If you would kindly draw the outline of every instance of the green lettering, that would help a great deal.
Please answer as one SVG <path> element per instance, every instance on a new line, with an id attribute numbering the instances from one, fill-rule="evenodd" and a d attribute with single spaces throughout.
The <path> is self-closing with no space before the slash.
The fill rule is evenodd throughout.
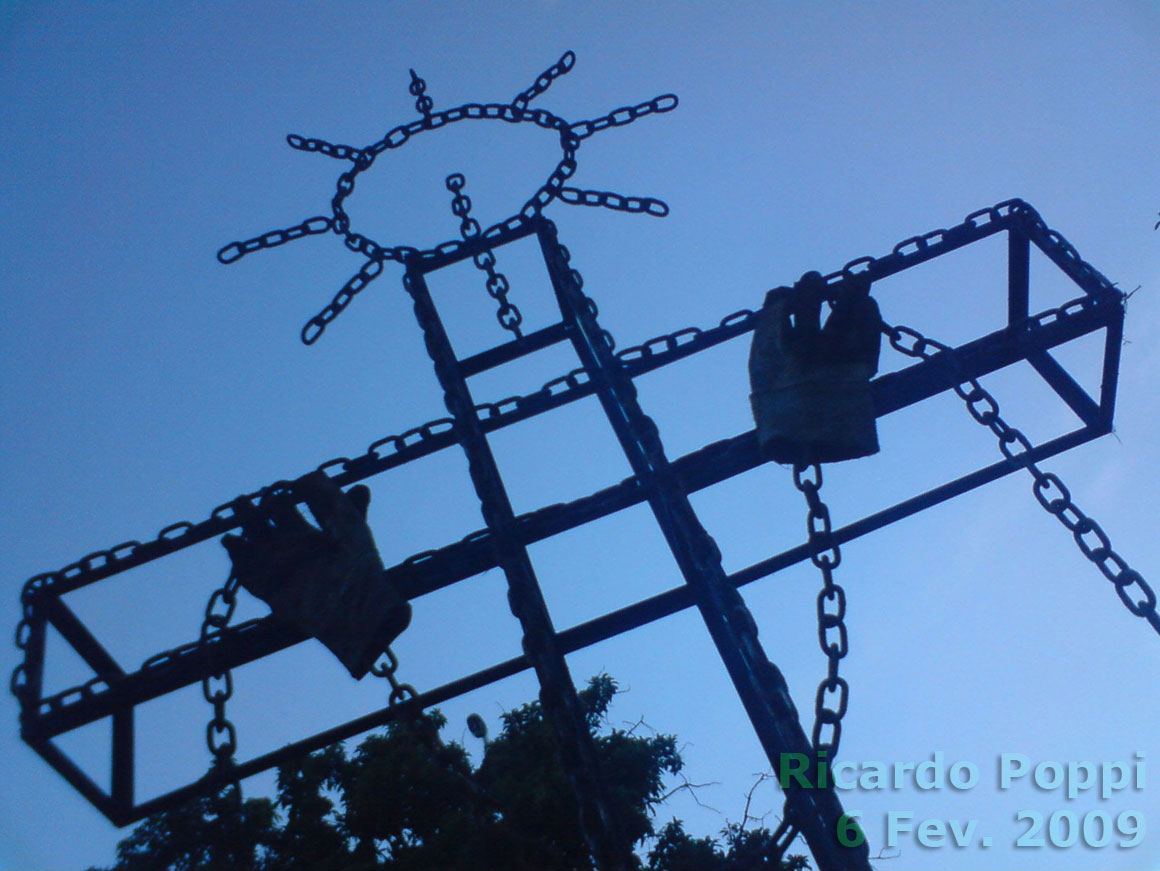
<path id="1" fill-rule="evenodd" d="M 782 789 L 788 788 L 791 777 L 799 786 L 811 790 L 813 786 L 804 775 L 810 760 L 806 754 L 800 753 L 782 753 L 779 757 L 779 770 L 778 781 Z"/>

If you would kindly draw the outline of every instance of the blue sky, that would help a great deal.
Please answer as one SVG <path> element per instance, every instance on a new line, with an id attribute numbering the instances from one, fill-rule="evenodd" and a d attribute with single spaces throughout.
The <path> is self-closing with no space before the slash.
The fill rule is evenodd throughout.
<path id="1" fill-rule="evenodd" d="M 337 164 L 286 147 L 288 132 L 362 146 L 415 116 L 407 69 L 417 69 L 437 107 L 511 99 L 569 48 L 578 61 L 537 103 L 573 121 L 673 91 L 680 108 L 585 140 L 575 185 L 667 200 L 667 219 L 555 204 L 548 210 L 620 346 L 690 325 L 706 327 L 812 268 L 826 272 L 1009 197 L 1025 197 L 1109 279 L 1130 291 L 1116 433 L 1047 462 L 1146 577 L 1157 565 L 1158 277 L 1160 7 L 1155 2 L 580 4 L 522 1 L 488 9 L 470 3 L 206 4 L 201 5 L 2 3 L 0 23 L 2 342 L 5 484 L 0 493 L 0 624 L 14 627 L 23 580 L 179 520 L 201 520 L 218 504 L 445 413 L 399 278 L 392 266 L 308 349 L 297 332 L 360 265 L 334 236 L 318 236 L 223 267 L 213 256 L 222 245 L 327 211 Z M 1015 475 L 847 546 L 839 573 L 849 596 L 851 702 L 841 752 L 850 761 L 971 760 L 982 774 L 973 790 L 846 792 L 879 852 L 888 811 L 977 821 L 993 848 L 923 848 L 908 839 L 882 869 L 1160 868 L 1157 834 L 1133 849 L 1014 849 L 1017 810 L 1138 811 L 1160 826 L 1155 674 L 1160 644 L 1031 497 L 1029 481 Z M 739 818 L 763 758 L 698 616 L 687 612 L 568 657 L 577 681 L 606 669 L 625 687 L 613 717 L 679 735 L 697 796 L 677 795 L 669 812 L 705 834 Z M 540 184 L 557 158 L 543 130 L 462 124 L 393 152 L 361 181 L 350 215 L 383 243 L 425 246 L 456 235 L 443 176 L 462 171 L 480 221 L 506 216 Z M 945 395 L 880 420 L 880 455 L 828 468 L 824 495 L 841 524 L 998 458 L 994 438 Z M 530 550 L 559 629 L 680 582 L 648 511 L 638 507 Z M 118 832 L 17 739 L 16 702 L 3 700 L 0 869 L 64 869 L 111 862 Z M 196 636 L 203 604 L 229 567 L 212 541 L 77 593 L 68 601 L 126 665 Z M 384 692 L 369 679 L 357 684 L 312 641 L 237 672 L 233 714 L 247 758 L 375 708 Z M 629 473 L 595 401 L 586 400 L 495 435 L 493 446 L 518 512 L 586 494 Z M 415 622 L 398 644 L 405 679 L 423 689 L 519 652 L 519 635 L 495 571 L 415 602 Z M 885 318 L 961 343 L 1002 326 L 1004 245 L 992 239 L 876 287 Z M 640 395 L 673 457 L 749 428 L 744 338 L 639 379 Z M 483 525 L 460 456 L 448 451 L 373 479 L 372 526 L 387 562 L 454 540 Z M 805 511 L 786 471 L 770 464 L 692 498 L 733 571 L 801 540 Z M 812 622 L 817 576 L 800 566 L 744 588 L 769 652 L 805 710 L 825 669 Z M 141 708 L 138 790 L 145 797 L 197 777 L 209 762 L 202 738 L 210 710 L 193 688 Z M 1064 762 L 1130 760 L 1140 750 L 1152 768 L 1145 788 L 1101 802 L 1023 788 L 996 790 L 995 764 L 1002 752 Z M 1025 365 L 986 378 L 1011 422 L 1038 442 L 1073 427 L 1072 415 Z M 502 339 L 478 273 L 446 271 L 432 287 L 458 349 L 482 348 Z M 496 729 L 500 710 L 533 697 L 534 681 L 525 674 L 447 704 L 448 735 L 479 751 L 462 724 L 476 710 Z M 527 392 L 577 364 L 559 348 L 471 382 L 479 402 Z M 498 257 L 527 318 L 545 320 L 552 304 L 531 251 L 513 246 Z M 1032 261 L 1032 310 L 1078 295 L 1043 258 Z M 100 777 L 108 770 L 100 723 L 61 743 Z M 1096 345 L 1082 342 L 1058 355 L 1087 387 L 1098 379 Z M 49 666 L 49 687 L 63 690 L 81 674 L 63 654 Z M 777 795 L 763 786 L 754 806 L 777 813 Z M 263 614 L 260 602 L 244 602 L 237 619 Z M 247 782 L 252 795 L 271 788 L 268 775 Z M 904 362 L 884 349 L 886 371 Z"/>

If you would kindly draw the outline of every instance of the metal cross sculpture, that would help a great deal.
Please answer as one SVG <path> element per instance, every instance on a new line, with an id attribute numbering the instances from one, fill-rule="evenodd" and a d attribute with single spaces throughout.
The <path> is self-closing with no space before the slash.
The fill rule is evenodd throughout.
<path id="1" fill-rule="evenodd" d="M 735 312 L 710 329 L 688 328 L 618 352 L 544 210 L 555 201 L 663 216 L 669 211 L 661 200 L 567 187 L 583 140 L 603 130 L 678 106 L 670 94 L 576 123 L 530 104 L 576 62 L 570 51 L 512 100 L 436 111 L 422 79 L 412 71 L 410 87 L 420 117 L 362 148 L 289 135 L 288 144 L 341 162 L 331 213 L 221 248 L 222 263 L 313 234 L 334 233 L 364 260 L 356 273 L 301 332 L 309 345 L 392 260 L 398 264 L 450 415 L 376 441 L 361 456 L 326 461 L 317 471 L 226 502 L 201 521 L 170 524 L 154 540 L 117 545 L 25 583 L 17 642 L 24 654 L 10 684 L 20 701 L 22 738 L 118 826 L 127 824 L 309 752 L 531 668 L 539 680 L 542 706 L 555 731 L 594 864 L 600 870 L 629 868 L 627 849 L 608 810 L 603 777 L 564 656 L 692 606 L 698 609 L 771 765 L 790 752 L 824 764 L 836 756 L 850 689 L 838 669 L 848 650 L 845 591 L 834 581 L 841 545 L 1022 468 L 1032 473 L 1035 499 L 1066 526 L 1130 611 L 1160 630 L 1153 589 L 1114 550 L 1106 533 L 1076 506 L 1062 481 L 1037 463 L 1112 430 L 1125 297 L 1020 199 L 979 210 L 955 226 L 906 239 L 883 257 L 863 257 L 769 293 L 761 310 Z M 548 178 L 515 215 L 481 230 L 458 172 L 446 180 L 461 237 L 425 250 L 375 241 L 355 228 L 344 207 L 361 173 L 412 137 L 469 119 L 533 124 L 557 134 L 562 155 Z M 1002 457 L 992 464 L 835 529 L 820 495 L 823 463 L 877 451 L 874 420 L 950 389 L 962 397 L 972 418 L 995 434 Z M 200 638 L 151 657 L 133 671 L 116 661 L 62 599 L 69 592 L 223 534 L 235 571 L 209 601 Z M 232 669 L 311 638 L 322 640 L 356 678 L 371 670 L 392 682 L 389 705 L 262 756 L 236 761 L 237 733 L 225 713 Z M 528 545 L 641 503 L 647 503 L 680 569 L 679 585 L 563 631 L 555 629 L 528 553 Z M 516 516 L 489 445 L 488 434 L 591 395 L 596 396 L 632 469 L 629 479 L 571 502 Z M 412 601 L 496 566 L 506 575 L 510 608 L 523 630 L 523 654 L 422 691 L 398 682 L 390 641 L 407 626 Z M 1000 232 L 1007 234 L 1007 323 L 957 348 L 905 327 L 884 324 L 868 292 L 880 280 Z M 486 527 L 459 541 L 383 567 L 364 519 L 370 491 L 350 485 L 457 444 L 464 451 Z M 636 395 L 635 377 L 755 331 L 750 363 L 756 428 L 671 460 Z M 790 463 L 807 508 L 807 540 L 730 575 L 688 495 L 772 460 Z M 807 559 L 821 570 L 817 633 L 829 666 L 814 699 L 812 729 L 802 725 L 781 672 L 767 657 L 740 587 Z M 199 682 L 214 711 L 206 736 L 216 763 L 205 777 L 161 796 L 137 800 L 134 775 L 134 712 L 137 705 Z M 803 789 L 790 779 L 777 844 L 782 854 L 800 832 L 822 871 L 868 870 L 868 847 L 831 788 Z M 427 275 L 470 259 L 481 272 L 510 340 L 462 359 L 456 356 L 427 286 Z M 1038 446 L 1009 424 L 978 378 L 1026 359 L 1083 424 Z M 557 343 L 570 343 L 582 365 L 531 393 L 492 404 L 475 404 L 466 379 Z M 495 252 L 529 237 L 538 243 L 561 319 L 527 334 Z M 102 788 L 59 749 L 54 738 L 111 717 L 112 784 Z M 1051 357 L 1051 348 L 1101 329 L 1105 334 L 1101 390 L 1094 399 Z M 46 628 L 51 624 L 97 674 L 82 685 L 47 697 L 43 691 Z M 1064 305 L 1033 315 L 1029 310 L 1029 256 L 1032 243 L 1078 286 L 1079 296 Z M 241 588 L 268 601 L 273 614 L 228 626 Z M 914 365 L 873 378 L 882 335 Z M 308 505 L 320 527 L 303 520 L 300 504 Z M 827 302 L 833 311 L 823 326 L 819 311 Z"/>

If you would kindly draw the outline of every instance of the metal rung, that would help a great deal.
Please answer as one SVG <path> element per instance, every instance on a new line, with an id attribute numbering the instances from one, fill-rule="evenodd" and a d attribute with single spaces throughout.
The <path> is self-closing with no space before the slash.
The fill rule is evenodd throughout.
<path id="1" fill-rule="evenodd" d="M 464 377 L 470 377 L 561 341 L 567 337 L 564 322 L 558 322 L 517 339 L 494 347 L 459 361 L 460 374 Z"/>

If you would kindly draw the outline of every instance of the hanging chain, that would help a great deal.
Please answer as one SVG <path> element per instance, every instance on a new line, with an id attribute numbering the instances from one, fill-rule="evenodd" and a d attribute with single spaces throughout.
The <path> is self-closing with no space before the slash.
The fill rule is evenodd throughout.
<path id="1" fill-rule="evenodd" d="M 426 82 L 419 76 L 418 76 L 414 69 L 410 69 L 411 82 L 409 86 L 409 92 L 417 98 L 415 104 L 416 110 L 426 118 L 430 116 L 433 106 L 433 102 L 432 98 L 426 95 Z"/>
<path id="2" fill-rule="evenodd" d="M 814 709 L 815 717 L 811 737 L 811 744 L 816 755 L 832 763 L 837 753 L 841 736 L 842 719 L 848 710 L 849 683 L 839 675 L 840 662 L 848 653 L 848 635 L 845 622 L 846 600 L 844 589 L 834 581 L 833 571 L 841 562 L 840 548 L 833 538 L 829 511 L 819 494 L 823 481 L 821 463 L 807 464 L 795 464 L 793 471 L 794 486 L 806 497 L 808 542 L 811 562 L 821 571 L 823 585 L 817 597 L 818 640 L 827 660 L 827 675 L 818 685 Z M 798 835 L 798 829 L 791 823 L 788 809 L 773 836 L 775 855 L 780 860 Z M 829 704 L 832 694 L 836 694 L 836 707 Z M 823 732 L 828 727 L 831 731 L 824 741 Z"/>
<path id="3" fill-rule="evenodd" d="M 399 682 L 397 675 L 399 661 L 392 649 L 388 646 L 370 670 L 375 676 L 385 678 L 390 683 L 391 689 L 388 699 L 388 708 L 395 708 L 418 697 L 418 692 L 412 685 Z M 430 722 L 423 722 L 420 716 L 422 709 L 416 704 L 400 712 L 409 720 L 414 734 L 428 750 L 432 760 L 440 764 L 446 764 L 448 747 L 443 741 L 437 728 Z M 471 812 L 478 823 L 483 824 L 487 813 L 483 803 L 483 792 L 473 777 L 452 766 L 444 769 L 453 775 L 457 781 L 463 785 L 473 800 Z"/>
<path id="4" fill-rule="evenodd" d="M 840 564 L 841 554 L 837 543 L 833 538 L 829 511 L 819 495 L 823 480 L 821 464 L 795 464 L 793 475 L 795 487 L 805 495 L 808 507 L 807 517 L 808 541 L 811 560 L 821 573 L 824 584 L 817 597 L 818 638 L 820 646 L 828 661 L 827 675 L 818 686 L 815 702 L 815 720 L 810 741 L 816 753 L 825 753 L 831 761 L 836 755 L 841 738 L 841 721 L 847 711 L 849 687 L 845 679 L 839 676 L 840 661 L 848 654 L 848 636 L 845 623 L 846 601 L 844 589 L 834 581 L 833 570 Z M 837 693 L 836 707 L 829 705 L 832 693 Z M 826 726 L 831 729 L 825 741 L 822 734 Z"/>
<path id="5" fill-rule="evenodd" d="M 401 703 L 417 697 L 417 691 L 412 685 L 399 682 L 396 674 L 399 667 L 398 657 L 389 646 L 378 661 L 370 669 L 372 674 L 387 679 L 391 687 L 388 699 L 388 705 L 393 708 Z"/>
<path id="6" fill-rule="evenodd" d="M 237 748 L 237 737 L 235 725 L 226 717 L 225 707 L 233 692 L 232 674 L 228 668 L 219 672 L 206 675 L 202 680 L 203 697 L 213 706 L 213 716 L 206 727 L 206 739 L 208 748 L 213 756 L 213 767 L 220 772 L 229 772 L 233 765 L 233 757 Z M 235 611 L 239 581 L 236 575 L 232 572 L 223 586 L 213 592 L 207 604 L 201 630 L 199 645 L 207 649 L 220 642 L 221 635 Z M 235 780 L 236 790 L 240 799 L 240 787 Z"/>
<path id="7" fill-rule="evenodd" d="M 1076 506 L 1068 489 L 1056 474 L 1043 471 L 1025 456 L 1033 447 L 1024 434 L 1002 419 L 996 399 L 974 378 L 963 378 L 961 365 L 951 346 L 926 337 L 910 327 L 884 325 L 884 330 L 892 347 L 908 356 L 926 360 L 944 354 L 956 374 L 955 392 L 965 403 L 973 419 L 993 432 L 999 441 L 999 447 L 1005 458 L 1021 462 L 1034 479 L 1033 492 L 1040 505 L 1071 532 L 1079 549 L 1114 586 L 1120 599 L 1130 612 L 1147 620 L 1156 632 L 1160 633 L 1156 593 L 1139 572 L 1134 569 L 1113 549 L 1110 539 L 1098 523 Z"/>
<path id="8" fill-rule="evenodd" d="M 594 382 L 602 378 L 602 399 L 612 399 L 606 406 L 610 420 L 640 480 L 649 488 L 653 509 L 705 617 L 705 621 L 744 700 L 772 763 L 777 764 L 771 748 L 808 750 L 810 744 L 800 725 L 782 673 L 767 657 L 760 640 L 756 621 L 737 589 L 723 573 L 720 549 L 697 519 L 687 499 L 686 485 L 673 475 L 654 421 L 639 408 L 633 383 L 623 372 L 607 332 L 599 328 L 593 302 L 583 295 L 580 275 L 569 267 L 567 251 L 556 244 L 553 258 L 550 244 L 545 245 L 549 269 L 567 320 L 578 329 L 582 342 L 576 342 Z M 843 811 L 833 789 L 815 791 L 788 789 L 785 818 L 799 824 L 821 867 L 841 868 L 868 867 L 864 844 L 842 853 L 824 820 L 837 821 Z M 779 859 L 783 844 L 775 841 L 772 851 Z M 554 227 L 546 221 L 550 242 L 554 240 Z"/>
<path id="9" fill-rule="evenodd" d="M 522 320 L 522 314 L 516 306 L 508 301 L 507 296 L 510 290 L 509 282 L 505 275 L 496 270 L 496 259 L 493 251 L 488 249 L 474 255 L 473 260 L 476 267 L 487 274 L 486 288 L 488 293 L 499 305 L 497 319 L 503 328 L 513 333 L 517 339 L 522 338 L 520 327 Z M 448 190 L 454 194 L 452 202 L 452 211 L 460 220 L 460 232 L 465 241 L 477 238 L 480 234 L 480 227 L 476 219 L 470 216 L 471 199 L 461 192 L 465 184 L 465 176 L 459 172 L 447 176 L 445 183 Z"/>

